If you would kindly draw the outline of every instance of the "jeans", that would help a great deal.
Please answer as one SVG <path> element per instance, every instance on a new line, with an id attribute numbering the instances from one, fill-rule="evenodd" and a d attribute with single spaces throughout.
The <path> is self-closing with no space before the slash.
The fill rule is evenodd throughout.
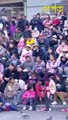
<path id="1" fill-rule="evenodd" d="M 23 103 L 24 105 L 31 104 L 29 105 L 33 106 L 34 100 L 33 98 L 26 98 L 28 99 L 23 99 Z"/>
<path id="2" fill-rule="evenodd" d="M 44 102 L 46 107 L 47 112 L 49 110 L 50 102 L 50 100 L 47 96 L 47 94 L 44 98 Z M 36 109 L 37 101 L 38 103 L 38 96 L 36 96 L 34 101 L 33 108 Z"/>

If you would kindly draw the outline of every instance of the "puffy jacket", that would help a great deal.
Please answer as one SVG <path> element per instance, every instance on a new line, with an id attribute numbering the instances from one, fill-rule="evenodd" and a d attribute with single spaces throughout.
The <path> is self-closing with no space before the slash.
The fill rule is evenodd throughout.
<path id="1" fill-rule="evenodd" d="M 23 99 L 31 98 L 35 98 L 35 92 L 30 90 L 29 90 L 25 92 L 22 96 Z"/>

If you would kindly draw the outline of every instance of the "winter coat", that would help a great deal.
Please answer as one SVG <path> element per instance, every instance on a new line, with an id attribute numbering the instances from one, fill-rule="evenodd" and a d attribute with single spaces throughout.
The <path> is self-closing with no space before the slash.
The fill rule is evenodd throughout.
<path id="1" fill-rule="evenodd" d="M 35 92 L 30 90 L 26 91 L 25 92 L 22 96 L 22 99 L 35 98 Z"/>
<path id="2" fill-rule="evenodd" d="M 6 87 L 5 88 L 4 93 L 5 97 L 9 97 L 10 98 L 14 97 L 15 94 L 16 96 L 18 89 L 19 91 L 19 85 L 15 80 L 14 84 L 11 84 L 9 81 Z"/>
<path id="3" fill-rule="evenodd" d="M 37 83 L 35 87 L 36 93 L 39 98 L 44 98 L 45 96 L 45 86 L 40 85 Z"/>

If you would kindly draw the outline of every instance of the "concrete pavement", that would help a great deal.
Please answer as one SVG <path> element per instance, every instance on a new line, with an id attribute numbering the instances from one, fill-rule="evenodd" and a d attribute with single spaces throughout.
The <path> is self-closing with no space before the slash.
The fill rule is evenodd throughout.
<path id="1" fill-rule="evenodd" d="M 0 113 L 0 120 L 68 120 L 68 119 L 65 118 L 68 116 L 68 113 L 67 112 L 53 111 L 52 111 L 48 113 L 44 111 L 45 112 L 37 111 L 25 111 L 24 113 L 11 111 L 12 112 L 4 112 Z M 22 117 L 25 116 L 27 117 Z"/>

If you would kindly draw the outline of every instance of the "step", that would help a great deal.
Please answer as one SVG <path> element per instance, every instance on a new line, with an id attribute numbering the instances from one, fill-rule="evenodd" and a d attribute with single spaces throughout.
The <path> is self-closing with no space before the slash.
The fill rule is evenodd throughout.
<path id="1" fill-rule="evenodd" d="M 65 105 L 50 105 L 50 108 L 53 110 L 57 110 L 55 111 L 59 110 L 58 111 L 63 109 L 68 108 L 68 105 L 63 106 Z M 38 104 L 37 106 L 36 104 L 36 109 L 42 109 L 40 108 L 45 107 L 45 105 L 43 103 L 42 105 Z M 18 105 L 18 109 L 21 110 L 23 109 L 23 105 Z M 28 106 L 27 105 L 27 107 L 28 107 Z"/>

